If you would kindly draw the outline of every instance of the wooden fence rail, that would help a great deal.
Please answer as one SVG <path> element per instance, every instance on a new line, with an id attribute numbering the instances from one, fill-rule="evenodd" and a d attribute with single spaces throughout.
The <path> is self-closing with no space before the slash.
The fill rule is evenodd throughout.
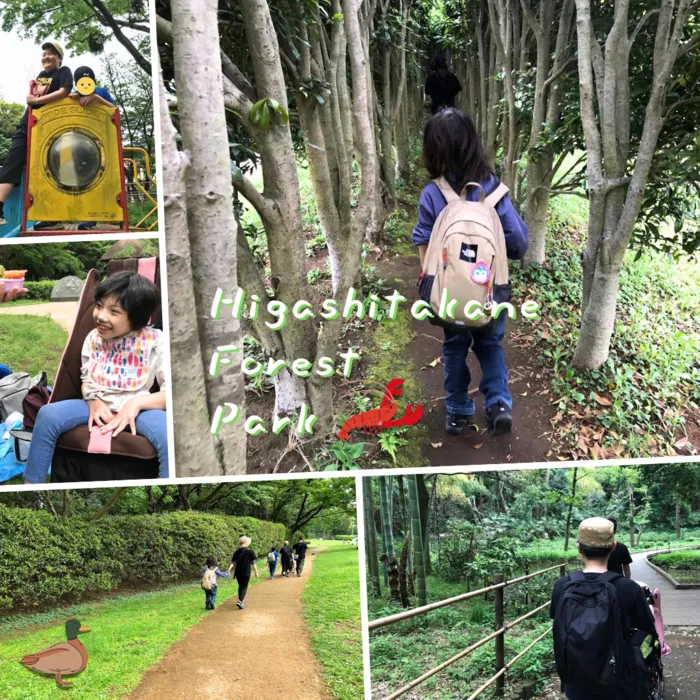
<path id="1" fill-rule="evenodd" d="M 503 693 L 506 672 L 522 657 L 551 632 L 551 627 L 531 643 L 509 662 L 505 663 L 505 633 L 548 607 L 551 601 L 545 603 L 509 623 L 504 622 L 504 589 L 556 569 L 564 576 L 566 572 L 566 564 L 563 560 L 560 564 L 508 581 L 500 574 L 495 577 L 496 583 L 490 586 L 401 613 L 378 619 L 369 623 L 370 630 L 393 624 L 412 617 L 483 594 L 495 591 L 495 631 L 438 665 L 389 695 L 385 700 L 394 700 L 424 682 L 429 678 L 442 671 L 490 641 L 495 640 L 496 663 L 495 667 L 496 673 L 467 699 L 474 700 L 495 683 L 498 696 Z"/>

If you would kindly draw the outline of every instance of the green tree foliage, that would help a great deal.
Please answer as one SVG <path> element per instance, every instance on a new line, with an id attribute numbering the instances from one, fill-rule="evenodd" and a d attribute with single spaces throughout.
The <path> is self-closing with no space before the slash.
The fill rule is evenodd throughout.
<path id="1" fill-rule="evenodd" d="M 13 134 L 24 112 L 25 106 L 17 103 L 6 102 L 0 99 L 0 163 L 4 162 L 10 147 Z"/>

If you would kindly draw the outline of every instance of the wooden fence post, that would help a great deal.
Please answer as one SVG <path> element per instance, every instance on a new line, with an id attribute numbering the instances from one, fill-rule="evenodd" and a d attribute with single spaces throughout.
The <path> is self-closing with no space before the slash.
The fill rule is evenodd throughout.
<path id="1" fill-rule="evenodd" d="M 500 630 L 504 625 L 504 587 L 500 587 L 494 591 L 495 597 L 495 631 Z M 495 638 L 495 650 L 496 672 L 499 672 L 503 667 L 505 663 L 505 654 L 504 649 L 505 643 L 505 632 Z M 496 696 L 503 696 L 505 678 L 505 673 L 496 680 Z M 504 575 L 501 573 L 495 575 L 495 583 L 499 584 L 504 582 Z"/>
<path id="2" fill-rule="evenodd" d="M 563 558 L 559 560 L 561 565 L 560 568 L 560 577 L 562 577 L 566 576 L 566 559 Z"/>

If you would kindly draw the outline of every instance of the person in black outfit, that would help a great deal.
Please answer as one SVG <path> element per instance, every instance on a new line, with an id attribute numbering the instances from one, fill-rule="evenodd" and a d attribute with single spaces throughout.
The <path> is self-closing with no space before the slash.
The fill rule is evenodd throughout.
<path id="1" fill-rule="evenodd" d="M 627 578 L 631 578 L 631 574 L 630 565 L 633 560 L 627 547 L 623 543 L 616 540 L 616 544 L 608 560 L 608 570 L 623 575 Z M 616 518 L 610 517 L 608 520 L 613 523 L 615 535 L 617 532 L 618 525 Z"/>
<path id="2" fill-rule="evenodd" d="M 45 105 L 69 96 L 73 85 L 73 78 L 71 70 L 63 64 L 63 48 L 56 42 L 51 41 L 43 43 L 41 61 L 43 68 L 35 80 L 31 81 L 29 94 L 26 99 L 26 104 L 34 110 L 39 109 Z M 24 113 L 14 135 L 4 164 L 0 169 L 0 225 L 5 224 L 4 213 L 4 204 L 12 190 L 20 182 L 26 159 L 28 124 L 28 108 Z"/>
<path id="3" fill-rule="evenodd" d="M 288 541 L 285 541 L 283 547 L 280 551 L 280 553 L 282 564 L 282 577 L 288 577 L 293 567 L 293 554 Z"/>
<path id="4" fill-rule="evenodd" d="M 253 550 L 250 549 L 251 539 L 246 536 L 241 536 L 239 542 L 239 547 L 233 555 L 231 564 L 228 570 L 230 573 L 233 569 L 233 576 L 238 580 L 238 597 L 237 606 L 242 610 L 244 606 L 244 601 L 247 591 L 251 575 L 251 568 L 254 572 L 257 579 L 259 575 L 256 563 L 256 556 Z"/>
<path id="5" fill-rule="evenodd" d="M 615 545 L 613 524 L 606 518 L 589 518 L 580 524 L 578 534 L 578 551 L 584 564 L 583 571 L 586 579 L 593 581 L 608 572 L 608 559 Z M 628 659 L 634 658 L 630 637 L 633 629 L 640 630 L 656 638 L 654 619 L 641 586 L 631 579 L 619 576 L 610 582 L 615 588 L 624 624 L 623 636 L 630 646 Z M 640 700 L 644 696 L 640 695 L 634 667 L 622 668 L 623 680 L 619 693 L 615 697 L 594 695 L 589 688 L 575 687 L 566 682 L 562 689 L 568 700 Z M 549 613 L 551 619 L 556 620 L 558 604 L 566 584 L 571 580 L 568 574 L 556 582 L 552 596 Z"/>
<path id="6" fill-rule="evenodd" d="M 304 540 L 303 536 L 299 536 L 298 542 L 292 547 L 294 551 L 297 556 L 296 568 L 297 576 L 301 576 L 305 560 L 306 552 L 308 548 L 307 544 Z"/>
<path id="7" fill-rule="evenodd" d="M 462 90 L 461 83 L 455 74 L 449 71 L 445 57 L 441 55 L 435 58 L 431 66 L 432 70 L 426 81 L 424 90 L 425 94 L 431 96 L 431 112 L 433 115 L 445 107 L 454 107 L 456 95 Z"/>

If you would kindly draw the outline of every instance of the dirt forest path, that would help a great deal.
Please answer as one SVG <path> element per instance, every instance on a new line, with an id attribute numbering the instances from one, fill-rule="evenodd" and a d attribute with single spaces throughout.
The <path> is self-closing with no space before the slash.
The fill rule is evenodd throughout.
<path id="1" fill-rule="evenodd" d="M 414 336 L 407 349 L 410 359 L 414 362 L 421 385 L 424 416 L 422 423 L 428 429 L 428 439 L 423 450 L 424 464 L 437 466 L 484 465 L 544 461 L 551 447 L 548 437 L 553 431 L 549 421 L 556 411 L 550 394 L 539 393 L 548 388 L 541 369 L 535 366 L 527 336 L 528 329 L 517 321 L 509 321 L 503 346 L 509 373 L 509 388 L 513 401 L 513 432 L 509 435 L 490 437 L 486 434 L 484 413 L 478 388 L 481 374 L 478 362 L 471 351 L 468 356 L 468 364 L 472 378 L 470 390 L 477 406 L 475 421 L 480 431 L 468 428 L 461 436 L 448 436 L 444 430 L 445 416 L 442 364 L 428 365 L 441 356 L 442 330 L 424 321 L 415 320 L 409 313 Z M 408 298 L 406 309 L 418 298 L 416 283 L 419 272 L 419 258 L 399 256 L 377 264 L 378 272 L 385 280 L 390 293 L 395 288 Z M 438 448 L 431 446 L 442 442 Z"/>
<path id="2" fill-rule="evenodd" d="M 133 700 L 190 699 L 196 697 L 202 700 L 240 699 L 273 700 L 328 700 L 330 696 L 321 677 L 319 664 L 311 649 L 310 637 L 303 618 L 301 594 L 313 568 L 313 555 L 322 550 L 316 549 L 307 556 L 302 576 L 283 578 L 278 574 L 274 581 L 265 580 L 250 588 L 246 597 L 244 611 L 237 608 L 235 595 L 220 605 L 201 622 L 191 629 L 182 640 L 173 645 L 159 663 L 147 671 L 138 687 L 128 696 Z M 267 566 L 258 566 L 261 577 L 267 576 Z M 279 678 L 284 678 L 284 688 L 280 689 Z M 234 581 L 223 585 L 235 585 Z"/>
<path id="3" fill-rule="evenodd" d="M 78 301 L 67 301 L 63 302 L 52 302 L 14 306 L 10 305 L 6 308 L 0 309 L 0 314 L 48 316 L 62 328 L 66 331 L 70 333 L 73 325 L 78 305 Z"/>

